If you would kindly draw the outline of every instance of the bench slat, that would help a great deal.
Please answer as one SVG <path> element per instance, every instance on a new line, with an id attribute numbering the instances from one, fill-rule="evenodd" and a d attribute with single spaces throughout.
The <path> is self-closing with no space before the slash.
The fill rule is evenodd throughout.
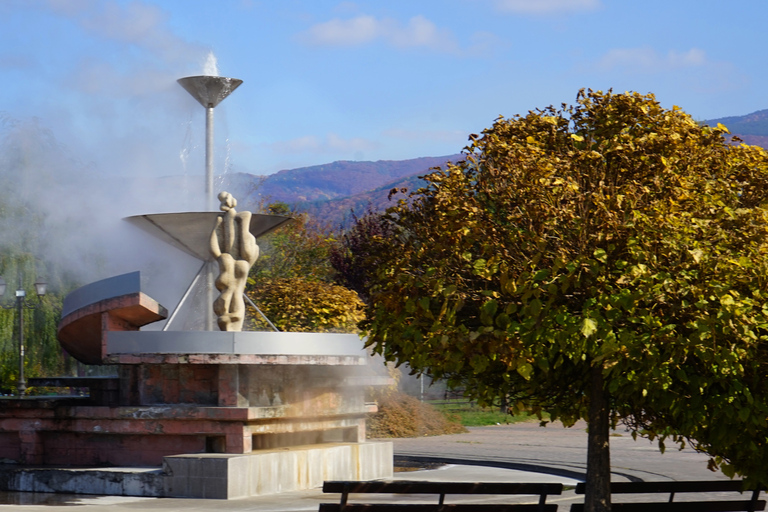
<path id="1" fill-rule="evenodd" d="M 475 512 L 557 512 L 557 504 L 549 504 L 541 506 L 534 504 L 446 504 L 442 505 L 432 504 L 398 504 L 394 503 L 384 504 L 348 504 L 344 506 L 336 503 L 332 504 L 324 503 L 319 506 L 319 512 Z"/>
<path id="2" fill-rule="evenodd" d="M 684 502 L 671 502 L 617 503 L 611 503 L 612 511 L 617 512 L 644 512 L 651 509 L 655 512 L 719 512 L 760 511 L 765 510 L 766 502 L 761 500 L 754 503 L 754 508 L 751 508 L 752 502 L 749 500 L 735 501 L 706 501 Z M 571 507 L 571 512 L 584 512 L 584 504 L 573 504 Z"/>
<path id="3" fill-rule="evenodd" d="M 444 494 L 448 495 L 461 494 L 489 494 L 502 495 L 513 494 L 536 495 L 562 495 L 562 483 L 517 483 L 495 482 L 436 482 L 414 481 L 393 481 L 389 482 L 379 481 L 325 481 L 323 487 L 323 493 L 373 493 L 396 494 Z"/>
<path id="4" fill-rule="evenodd" d="M 750 508 L 753 502 L 747 500 L 741 501 L 711 501 L 677 502 L 670 503 L 662 502 L 630 503 L 612 503 L 611 507 L 613 512 L 646 512 L 651 509 L 654 512 L 734 512 L 754 510 L 759 511 L 765 510 L 766 502 L 761 500 L 755 503 L 755 509 Z M 584 512 L 584 504 L 574 504 L 571 508 L 571 512 Z"/>
<path id="5" fill-rule="evenodd" d="M 611 483 L 611 494 L 638 493 L 669 493 L 673 492 L 677 493 L 692 492 L 724 492 L 733 491 L 738 492 L 743 490 L 743 485 L 741 481 L 725 480 L 717 480 L 713 481 L 668 481 L 646 482 L 615 482 Z M 585 490 L 585 482 L 577 483 L 576 494 L 584 494 Z"/>

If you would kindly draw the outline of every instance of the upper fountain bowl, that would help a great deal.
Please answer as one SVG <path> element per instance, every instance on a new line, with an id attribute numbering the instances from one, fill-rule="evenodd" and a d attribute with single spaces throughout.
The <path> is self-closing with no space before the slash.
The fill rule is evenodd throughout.
<path id="1" fill-rule="evenodd" d="M 192 76 L 179 79 L 176 81 L 199 102 L 204 108 L 214 108 L 238 87 L 244 82 L 239 79 L 226 77 L 202 75 L 203 76 Z"/>

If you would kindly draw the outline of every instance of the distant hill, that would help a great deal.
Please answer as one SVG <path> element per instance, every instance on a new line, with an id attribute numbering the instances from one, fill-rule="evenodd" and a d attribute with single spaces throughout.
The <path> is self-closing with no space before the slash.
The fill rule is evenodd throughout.
<path id="1" fill-rule="evenodd" d="M 742 116 L 732 116 L 704 121 L 704 123 L 710 126 L 715 126 L 719 123 L 727 127 L 731 134 L 739 137 L 747 144 L 760 146 L 764 148 L 768 148 L 768 109 L 758 111 Z"/>
<path id="2" fill-rule="evenodd" d="M 339 161 L 321 165 L 283 171 L 264 177 L 241 173 L 230 175 L 227 179 L 243 198 L 242 202 L 252 208 L 278 201 L 287 203 L 300 211 L 304 211 L 335 226 L 342 224 L 349 219 L 351 210 L 362 212 L 370 205 L 376 210 L 383 210 L 390 204 L 387 197 L 391 189 L 405 187 L 412 191 L 421 186 L 422 182 L 418 177 L 430 172 L 430 167 L 445 166 L 446 162 L 462 160 L 463 154 L 438 157 L 427 157 L 398 161 Z"/>
<path id="3" fill-rule="evenodd" d="M 726 126 L 732 134 L 740 134 L 752 136 L 768 136 L 768 109 L 758 111 L 742 116 L 735 116 L 727 117 L 705 121 L 705 123 L 711 126 L 715 126 L 720 123 Z"/>
<path id="4" fill-rule="evenodd" d="M 281 171 L 264 178 L 257 191 L 260 198 L 270 201 L 283 201 L 292 203 L 343 198 L 370 191 L 403 178 L 426 173 L 431 167 L 443 165 L 450 160 L 456 160 L 461 155 L 452 155 L 441 157 L 427 157 L 398 161 L 339 161 L 327 164 Z"/>
<path id="5" fill-rule="evenodd" d="M 382 211 L 391 206 L 399 199 L 404 198 L 404 194 L 398 194 L 389 199 L 391 189 L 414 191 L 425 185 L 425 181 L 419 178 L 427 171 L 415 175 L 403 178 L 372 190 L 349 196 L 326 201 L 321 200 L 301 202 L 296 205 L 297 209 L 307 213 L 316 218 L 330 222 L 332 227 L 347 226 L 355 214 L 359 216 L 365 214 L 369 208 L 374 211 Z"/>

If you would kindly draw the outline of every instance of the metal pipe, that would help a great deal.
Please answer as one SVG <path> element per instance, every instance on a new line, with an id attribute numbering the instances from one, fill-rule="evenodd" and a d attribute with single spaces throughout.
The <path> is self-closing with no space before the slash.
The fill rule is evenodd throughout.
<path id="1" fill-rule="evenodd" d="M 212 211 L 214 207 L 214 179 L 213 175 L 214 163 L 214 107 L 210 104 L 206 109 L 206 182 L 205 186 L 206 202 L 206 207 L 207 211 Z"/>
<path id="2" fill-rule="evenodd" d="M 23 304 L 25 296 L 25 292 L 22 288 L 21 283 L 21 277 L 19 277 L 19 287 L 16 292 L 19 335 L 19 379 L 17 385 L 18 396 L 22 398 L 26 390 L 26 383 L 24 375 L 24 366 L 25 354 L 23 334 L 24 330 L 23 309 Z"/>
<path id="3" fill-rule="evenodd" d="M 213 176 L 214 158 L 214 108 L 210 103 L 206 109 L 206 181 L 205 190 L 207 203 L 206 208 L 209 212 L 214 209 L 214 180 Z M 213 278 L 213 270 L 210 265 L 206 270 L 206 294 L 208 307 L 206 308 L 205 323 L 205 330 L 210 331 L 214 331 L 214 326 L 212 306 L 214 301 Z"/>
<path id="4" fill-rule="evenodd" d="M 245 292 L 243 295 L 245 299 L 262 317 L 275 332 L 280 332 L 279 330 L 266 316 L 256 305 Z"/>
<path id="5" fill-rule="evenodd" d="M 163 331 L 167 331 L 171 325 L 181 308 L 188 298 L 192 290 L 200 278 L 201 273 L 207 268 L 207 264 L 204 262 L 200 269 L 182 296 L 179 302 L 166 322 L 162 330 Z"/>

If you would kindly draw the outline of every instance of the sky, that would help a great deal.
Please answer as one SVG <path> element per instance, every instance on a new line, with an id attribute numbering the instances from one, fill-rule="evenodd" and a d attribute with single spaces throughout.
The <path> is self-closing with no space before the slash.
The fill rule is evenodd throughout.
<path id="1" fill-rule="evenodd" d="M 103 174 L 141 176 L 202 175 L 204 171 L 204 109 L 176 84 L 176 78 L 203 74 L 213 55 L 220 75 L 242 79 L 245 83 L 215 109 L 216 173 L 235 171 L 260 175 L 340 160 L 395 160 L 456 154 L 466 145 L 469 134 L 488 128 L 499 115 L 508 117 L 553 104 L 573 103 L 580 88 L 653 93 L 666 108 L 676 104 L 698 120 L 745 114 L 768 108 L 768 68 L 765 64 L 767 1 L 745 0 L 728 6 L 717 0 L 646 0 L 642 2 L 611 0 L 391 0 L 383 1 L 291 0 L 0 0 L 0 122 L 37 122 L 85 165 Z"/>

